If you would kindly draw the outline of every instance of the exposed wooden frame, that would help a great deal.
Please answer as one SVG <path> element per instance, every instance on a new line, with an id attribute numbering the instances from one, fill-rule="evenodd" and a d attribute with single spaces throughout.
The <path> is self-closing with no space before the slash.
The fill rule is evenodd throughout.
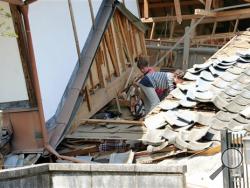
<path id="1" fill-rule="evenodd" d="M 155 2 L 157 3 L 150 2 L 149 5 L 149 9 L 165 8 L 175 7 L 173 6 L 175 6 L 174 2 Z M 195 0 L 196 1 L 192 0 L 188 0 L 190 1 L 185 1 L 181 2 L 180 6 L 184 6 L 195 5 L 200 5 L 200 3 Z"/>
<path id="2" fill-rule="evenodd" d="M 218 12 L 214 15 L 214 18 L 209 17 L 205 18 L 200 22 L 202 23 L 212 23 L 217 21 L 218 22 L 234 20 L 239 19 L 245 19 L 250 17 L 250 8 L 246 8 L 244 9 L 234 10 L 228 11 Z M 177 21 L 177 17 L 175 16 L 165 16 L 163 17 L 151 17 L 147 19 L 142 18 L 141 21 L 144 23 L 163 22 L 170 21 Z M 194 14 L 190 15 L 182 15 L 182 19 L 185 20 L 197 19 L 202 17 L 202 15 L 197 15 Z M 208 16 L 210 16 L 209 14 Z"/>
<path id="3" fill-rule="evenodd" d="M 149 16 L 149 7 L 148 0 L 144 0 L 144 18 L 148 18 Z"/>
<path id="4" fill-rule="evenodd" d="M 175 11 L 177 19 L 177 21 L 180 25 L 182 21 L 181 9 L 180 5 L 180 1 L 178 0 L 174 0 L 175 7 Z"/>
<path id="5" fill-rule="evenodd" d="M 94 24 L 95 22 L 94 11 L 93 10 L 92 1 L 90 0 L 88 0 L 90 10 L 91 16 L 91 18 L 93 26 L 96 24 Z"/>
<path id="6" fill-rule="evenodd" d="M 210 11 L 211 6 L 212 2 L 212 0 L 206 0 L 205 9 L 206 11 Z"/>

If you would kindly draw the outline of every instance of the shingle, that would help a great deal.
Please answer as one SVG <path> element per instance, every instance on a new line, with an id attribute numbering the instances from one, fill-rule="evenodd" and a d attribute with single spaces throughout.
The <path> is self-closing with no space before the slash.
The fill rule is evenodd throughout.
<path id="1" fill-rule="evenodd" d="M 199 78 L 199 74 L 195 74 L 188 72 L 186 72 L 184 76 L 185 79 L 189 80 L 193 80 L 193 81 L 198 79 Z"/>
<path id="2" fill-rule="evenodd" d="M 181 106 L 189 108 L 194 107 L 197 105 L 197 102 L 192 100 L 190 100 L 186 98 L 181 100 L 180 99 L 179 103 Z"/>
<path id="3" fill-rule="evenodd" d="M 161 101 L 159 105 L 160 108 L 164 110 L 170 110 L 176 108 L 180 105 L 179 102 L 179 101 L 174 100 L 170 100 L 166 99 L 166 100 Z"/>
<path id="4" fill-rule="evenodd" d="M 215 78 L 212 73 L 206 70 L 203 70 L 200 74 L 200 78 L 204 78 L 202 79 L 209 81 L 213 81 Z"/>
<path id="5" fill-rule="evenodd" d="M 186 126 L 190 123 L 188 122 L 183 120 L 177 117 L 176 113 L 174 112 L 176 111 L 168 111 L 163 113 L 164 117 L 164 118 L 171 126 L 175 126 L 180 127 Z"/>
<path id="6" fill-rule="evenodd" d="M 233 101 L 231 102 L 226 106 L 224 108 L 230 112 L 234 113 L 238 113 L 244 109 L 246 107 L 241 105 L 240 105 Z"/>
<path id="7" fill-rule="evenodd" d="M 221 141 L 220 131 L 218 130 L 216 130 L 212 128 L 210 128 L 207 133 L 204 137 L 206 140 L 216 140 Z"/>
<path id="8" fill-rule="evenodd" d="M 232 81 L 229 85 L 229 87 L 233 88 L 233 89 L 241 91 L 244 87 L 244 84 L 241 83 L 236 80 Z"/>
<path id="9" fill-rule="evenodd" d="M 250 106 L 248 106 L 240 112 L 240 116 L 241 115 L 246 118 L 250 119 Z"/>
<path id="10" fill-rule="evenodd" d="M 227 88 L 222 92 L 224 92 L 228 95 L 234 97 L 240 93 L 241 91 L 233 89 L 234 88 L 227 87 L 229 88 Z"/>
<path id="11" fill-rule="evenodd" d="M 237 116 L 237 114 L 236 113 L 232 113 L 223 111 L 219 111 L 215 116 L 215 118 L 216 118 L 221 121 L 225 122 L 229 122 L 233 119 L 232 118 Z"/>
<path id="12" fill-rule="evenodd" d="M 209 65 L 209 69 L 212 74 L 217 77 L 218 76 L 219 76 L 225 72 L 226 71 L 219 69 L 214 68 L 216 67 L 210 66 Z"/>
<path id="13" fill-rule="evenodd" d="M 245 84 L 250 83 L 250 76 L 246 75 L 247 74 L 242 73 L 237 79 L 239 82 Z"/>
<path id="14" fill-rule="evenodd" d="M 155 115 L 151 115 L 147 117 L 146 117 L 144 122 L 146 127 L 149 129 L 154 129 L 159 128 L 165 125 L 166 124 L 165 119 L 163 115 L 163 112 L 159 113 Z"/>
<path id="15" fill-rule="evenodd" d="M 212 101 L 215 106 L 221 110 L 226 106 L 229 104 L 225 99 L 219 96 L 216 96 Z"/>
<path id="16" fill-rule="evenodd" d="M 221 130 L 225 128 L 226 126 L 227 128 L 228 122 L 225 122 L 220 120 L 216 118 L 213 118 L 210 123 L 211 128 L 215 129 L 216 130 Z"/>
<path id="17" fill-rule="evenodd" d="M 206 127 L 198 128 L 194 128 L 189 131 L 188 130 L 184 130 L 178 133 L 182 135 L 180 136 L 186 141 L 193 142 L 191 141 L 196 141 L 200 140 L 203 136 L 205 136 L 209 128 L 208 126 L 204 126 Z"/>
<path id="18" fill-rule="evenodd" d="M 244 126 L 245 125 L 241 123 L 233 119 L 233 120 L 229 122 L 227 128 L 231 130 L 238 131 L 239 130 L 243 130 Z"/>
<path id="19" fill-rule="evenodd" d="M 180 119 L 186 121 L 184 122 L 192 123 L 197 122 L 198 118 L 198 116 L 197 112 L 188 110 L 179 110 L 176 112 L 176 116 Z"/>
<path id="20" fill-rule="evenodd" d="M 194 94 L 197 100 L 201 102 L 207 102 L 211 101 L 213 97 L 213 93 L 209 91 L 204 91 L 206 92 L 195 92 Z"/>
<path id="21" fill-rule="evenodd" d="M 231 67 L 231 65 L 225 66 L 227 65 L 217 64 L 212 65 L 216 68 L 218 68 L 224 70 L 229 69 L 227 68 Z"/>
<path id="22" fill-rule="evenodd" d="M 168 140 L 169 144 L 173 144 L 175 141 L 175 139 L 178 134 L 179 133 L 168 128 L 166 128 L 163 133 L 162 137 L 167 140 Z"/>
<path id="23" fill-rule="evenodd" d="M 224 80 L 219 77 L 220 78 L 218 78 L 211 84 L 217 87 L 218 88 L 222 88 L 222 89 L 227 87 L 227 86 L 231 83 Z"/>
<path id="24" fill-rule="evenodd" d="M 178 88 L 176 88 L 170 92 L 171 95 L 177 99 L 182 99 L 186 97 L 184 93 Z"/>
<path id="25" fill-rule="evenodd" d="M 177 88 L 178 88 L 183 91 L 186 91 L 195 87 L 195 82 L 183 82 L 185 83 L 177 84 Z"/>
<path id="26" fill-rule="evenodd" d="M 250 99 L 245 98 L 240 95 L 239 95 L 235 97 L 234 100 L 236 103 L 242 105 L 246 105 L 250 104 Z"/>
<path id="27" fill-rule="evenodd" d="M 249 124 L 250 123 L 250 119 L 248 119 L 240 114 L 237 115 L 237 116 L 233 118 L 235 120 L 243 124 Z"/>
<path id="28" fill-rule="evenodd" d="M 248 90 L 244 90 L 240 95 L 245 98 L 248 99 L 250 99 L 250 92 Z"/>
<path id="29" fill-rule="evenodd" d="M 200 78 L 196 80 L 196 90 L 199 91 L 207 91 L 209 88 L 211 84 L 211 82 L 209 81 L 207 81 L 201 78 Z"/>
<path id="30" fill-rule="evenodd" d="M 194 63 L 193 68 L 198 69 L 205 69 L 209 67 L 211 65 L 212 65 L 215 60 L 209 60 L 204 63 L 200 64 L 195 64 Z"/>
<path id="31" fill-rule="evenodd" d="M 226 71 L 225 73 L 220 76 L 220 78 L 228 82 L 230 82 L 237 78 L 239 76 Z"/>
<path id="32" fill-rule="evenodd" d="M 210 89 L 211 93 L 212 91 L 214 95 L 215 96 L 223 90 L 222 88 L 219 88 L 214 85 L 210 85 L 209 91 Z"/>
<path id="33" fill-rule="evenodd" d="M 236 75 L 239 75 L 245 70 L 236 66 L 232 66 L 234 67 L 230 67 L 230 68 L 226 70 L 229 72 Z"/>
<path id="34" fill-rule="evenodd" d="M 237 55 L 223 56 L 219 56 L 218 59 L 219 60 L 222 62 L 228 63 L 232 63 L 237 61 L 239 59 L 239 55 L 235 54 Z"/>
<path id="35" fill-rule="evenodd" d="M 196 74 L 194 73 L 198 73 L 202 71 L 203 69 L 196 68 L 192 67 L 193 68 L 187 69 L 188 72 Z"/>
<path id="36" fill-rule="evenodd" d="M 248 63 L 242 63 L 238 62 L 238 63 L 234 65 L 240 68 L 245 69 L 250 66 L 249 65 Z"/>

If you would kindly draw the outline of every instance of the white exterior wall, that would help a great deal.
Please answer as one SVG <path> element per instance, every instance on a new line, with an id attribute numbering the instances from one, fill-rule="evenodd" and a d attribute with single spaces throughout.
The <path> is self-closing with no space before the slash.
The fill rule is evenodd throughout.
<path id="1" fill-rule="evenodd" d="M 8 32 L 15 33 L 12 18 L 7 18 L 3 16 L 0 16 L 0 23 L 5 23 L 0 29 L 0 103 L 11 102 L 17 101 L 28 100 L 28 95 L 25 82 L 23 70 L 21 62 L 20 54 L 17 41 L 17 38 L 13 37 L 1 36 L 1 34 L 5 33 L 5 30 L 8 26 L 9 28 Z M 1 1 L 0 2 L 0 8 L 3 8 L 5 13 L 6 12 L 10 13 L 9 4 Z"/>
<path id="2" fill-rule="evenodd" d="M 31 4 L 29 15 L 34 48 L 35 53 L 42 98 L 45 115 L 46 121 L 53 116 L 57 108 L 78 58 L 75 43 L 70 17 L 70 13 L 68 7 L 68 0 L 40 0 Z M 78 37 L 81 49 L 82 49 L 89 33 L 92 23 L 89 7 L 88 0 L 71 0 L 73 8 L 76 24 Z M 92 3 L 95 16 L 103 0 L 92 0 Z M 136 4 L 136 1 L 132 0 L 127 0 L 126 5 Z"/>

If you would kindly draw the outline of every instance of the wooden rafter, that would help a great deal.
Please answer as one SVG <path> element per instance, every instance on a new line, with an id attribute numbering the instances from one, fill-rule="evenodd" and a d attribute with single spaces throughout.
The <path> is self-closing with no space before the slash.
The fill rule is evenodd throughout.
<path id="1" fill-rule="evenodd" d="M 182 21 L 181 9 L 180 5 L 180 1 L 178 0 L 174 0 L 175 7 L 175 11 L 177 19 L 177 21 L 180 25 Z"/>
<path id="2" fill-rule="evenodd" d="M 148 18 L 149 16 L 149 7 L 148 0 L 144 0 L 144 18 Z"/>
<path id="3" fill-rule="evenodd" d="M 214 15 L 214 18 L 208 15 L 208 17 L 204 19 L 201 23 L 212 23 L 216 21 L 218 22 L 234 20 L 239 19 L 245 19 L 250 17 L 250 8 L 246 8 L 244 9 L 234 10 L 228 11 L 218 12 Z M 151 17 L 147 19 L 141 18 L 142 22 L 146 23 L 159 22 L 173 21 L 177 21 L 177 20 L 176 16 L 165 16 L 163 17 Z M 198 15 L 193 14 L 189 15 L 182 15 L 182 19 L 185 20 L 198 19 L 202 17 L 202 15 Z"/>
<path id="4" fill-rule="evenodd" d="M 207 11 L 209 11 L 211 7 L 212 1 L 213 0 L 206 0 L 205 9 Z"/>
<path id="5" fill-rule="evenodd" d="M 150 2 L 148 6 L 149 6 L 149 9 L 162 8 L 168 8 L 173 7 L 175 6 L 174 2 L 155 2 L 157 3 Z M 197 1 L 189 0 L 190 1 L 185 1 L 181 2 L 181 4 L 179 5 L 184 6 L 195 5 L 199 5 L 201 4 Z"/>

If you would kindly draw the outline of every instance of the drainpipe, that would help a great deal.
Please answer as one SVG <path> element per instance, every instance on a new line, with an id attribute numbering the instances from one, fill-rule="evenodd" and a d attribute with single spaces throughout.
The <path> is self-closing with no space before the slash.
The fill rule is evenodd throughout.
<path id="1" fill-rule="evenodd" d="M 28 15 L 28 5 L 25 5 L 20 7 L 23 15 L 24 24 L 27 37 L 28 46 L 29 56 L 29 62 L 31 63 L 32 75 L 34 83 L 35 92 L 37 103 L 39 115 L 39 117 L 43 139 L 44 148 L 52 154 L 54 154 L 57 158 L 71 161 L 77 163 L 81 163 L 85 162 L 85 161 L 77 159 L 73 157 L 63 156 L 57 153 L 53 147 L 49 144 L 47 130 L 46 130 L 44 114 L 40 89 L 39 81 L 38 77 L 36 64 L 34 51 L 33 49 L 32 36 L 31 36 L 29 20 Z"/>

